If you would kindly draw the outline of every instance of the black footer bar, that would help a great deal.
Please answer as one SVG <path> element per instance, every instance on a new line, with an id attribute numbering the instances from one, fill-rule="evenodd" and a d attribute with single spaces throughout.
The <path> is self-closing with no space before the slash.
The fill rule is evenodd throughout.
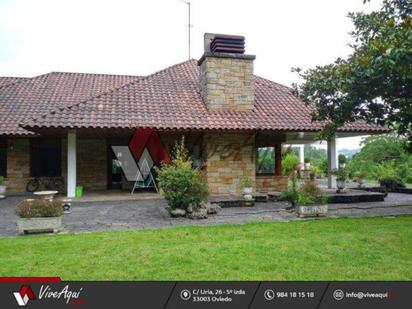
<path id="1" fill-rule="evenodd" d="M 5 308 L 65 308 L 69 307 L 88 308 L 141 308 L 172 309 L 223 308 L 232 309 L 299 308 L 312 309 L 323 308 L 327 309 L 342 308 L 371 308 L 375 309 L 384 308 L 412 308 L 412 282 L 270 282 L 266 281 L 260 282 L 143 282 L 92 282 L 72 281 L 50 282 L 28 282 L 15 280 L 10 282 L 0 281 L 0 307 Z"/>

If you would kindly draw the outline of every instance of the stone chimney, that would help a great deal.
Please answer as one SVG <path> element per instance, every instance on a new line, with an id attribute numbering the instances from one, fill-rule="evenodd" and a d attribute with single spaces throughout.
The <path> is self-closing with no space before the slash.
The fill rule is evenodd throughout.
<path id="1" fill-rule="evenodd" d="M 254 103 L 254 86 L 253 63 L 255 56 L 244 54 L 244 37 L 240 36 L 205 33 L 204 38 L 204 53 L 198 62 L 201 73 L 200 79 L 201 83 L 201 94 L 203 101 L 209 110 L 232 110 L 243 111 L 253 109 Z"/>

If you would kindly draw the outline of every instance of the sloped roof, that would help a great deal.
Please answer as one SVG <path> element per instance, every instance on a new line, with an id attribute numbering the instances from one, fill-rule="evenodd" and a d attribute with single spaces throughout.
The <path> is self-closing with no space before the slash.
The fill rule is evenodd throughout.
<path id="1" fill-rule="evenodd" d="M 21 77 L 0 77 L 0 88 L 4 86 L 5 86 L 16 83 L 22 81 L 26 80 L 29 78 Z"/>
<path id="2" fill-rule="evenodd" d="M 251 111 L 215 111 L 207 110 L 200 95 L 199 68 L 196 60 L 189 60 L 141 79 L 135 80 L 117 89 L 81 102 L 77 102 L 71 105 L 61 106 L 52 111 L 30 120 L 22 125 L 26 128 L 125 128 L 148 127 L 163 129 L 202 129 L 247 130 L 311 131 L 318 131 L 323 127 L 321 122 L 312 122 L 310 115 L 311 110 L 292 94 L 289 88 L 263 78 L 255 76 L 255 108 Z M 339 131 L 360 132 L 372 132 L 387 131 L 384 128 L 362 122 L 357 122 L 346 125 Z"/>
<path id="3" fill-rule="evenodd" d="M 5 135 L 31 135 L 33 133 L 24 129 L 19 126 L 20 123 L 47 113 L 57 107 L 69 105 L 79 102 L 121 86 L 129 82 L 141 78 L 137 76 L 107 75 L 103 74 L 53 72 L 32 78 L 27 78 L 6 84 L 7 79 L 5 79 L 3 87 L 0 87 L 0 134 Z M 11 81 L 12 77 L 7 80 Z"/>

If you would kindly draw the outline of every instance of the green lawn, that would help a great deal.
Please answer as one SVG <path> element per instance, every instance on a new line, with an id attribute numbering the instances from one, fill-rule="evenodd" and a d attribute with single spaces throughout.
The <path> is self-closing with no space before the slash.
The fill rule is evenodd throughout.
<path id="1" fill-rule="evenodd" d="M 289 223 L 255 223 L 243 225 L 229 225 L 206 227 L 186 227 L 129 231 L 115 231 L 57 235 L 8 237 L 0 238 L 0 276 L 59 276 L 67 280 L 252 280 L 412 280 L 412 215 L 393 218 L 329 219 L 287 222 Z"/>

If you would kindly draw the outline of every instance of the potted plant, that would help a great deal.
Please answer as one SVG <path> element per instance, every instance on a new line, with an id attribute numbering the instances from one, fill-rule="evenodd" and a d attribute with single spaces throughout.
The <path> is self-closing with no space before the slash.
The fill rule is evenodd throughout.
<path id="1" fill-rule="evenodd" d="M 339 168 L 345 168 L 347 161 L 347 159 L 345 155 L 343 154 L 339 154 L 338 159 Z"/>
<path id="2" fill-rule="evenodd" d="M 61 221 L 63 212 L 62 202 L 57 200 L 37 199 L 27 199 L 29 200 L 24 200 L 18 204 L 16 212 L 19 217 L 18 222 L 17 220 L 18 232 L 21 234 L 33 232 L 58 232 L 61 228 L 62 225 Z"/>
<path id="3" fill-rule="evenodd" d="M 345 168 L 340 168 L 333 171 L 332 170 L 332 175 L 335 175 L 336 177 L 337 193 L 340 193 L 344 191 L 346 187 L 346 181 L 348 177 L 348 174 Z"/>
<path id="4" fill-rule="evenodd" d="M 307 157 L 305 158 L 304 159 L 304 169 L 306 170 L 310 170 L 311 166 L 311 159 Z"/>
<path id="5" fill-rule="evenodd" d="M 6 186 L 4 184 L 4 176 L 0 176 L 0 196 L 3 195 L 5 195 L 6 191 Z"/>
<path id="6" fill-rule="evenodd" d="M 328 213 L 327 196 L 323 195 L 319 187 L 312 181 L 307 181 L 301 188 L 298 193 L 297 198 L 297 207 L 296 211 L 299 217 L 324 216 Z"/>
<path id="7" fill-rule="evenodd" d="M 249 177 L 245 177 L 241 182 L 241 187 L 243 191 L 243 196 L 245 200 L 251 200 L 254 198 L 252 197 L 253 187 L 252 181 Z"/>
<path id="8" fill-rule="evenodd" d="M 367 175 L 368 174 L 364 171 L 359 171 L 354 175 L 358 184 L 359 188 L 362 188 L 364 184 L 364 180 Z"/>

